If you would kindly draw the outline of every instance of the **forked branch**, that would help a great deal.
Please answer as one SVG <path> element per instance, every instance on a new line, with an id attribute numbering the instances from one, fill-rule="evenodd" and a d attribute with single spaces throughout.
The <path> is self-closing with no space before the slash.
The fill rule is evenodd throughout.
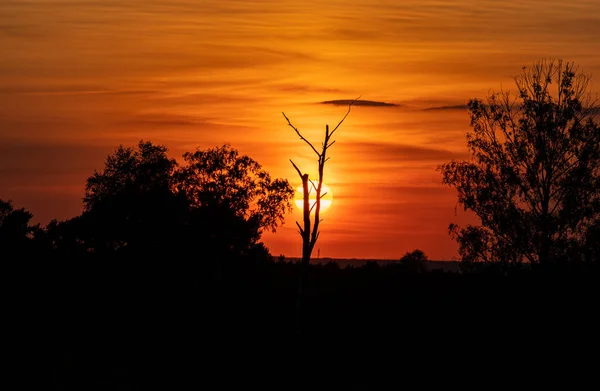
<path id="1" fill-rule="evenodd" d="M 343 118 L 342 118 L 330 134 L 330 138 L 333 134 L 339 127 L 344 121 L 349 114 L 354 103 L 359 100 L 362 95 L 360 95 L 360 96 L 356 98 L 350 103 L 347 111 Z M 333 143 L 330 145 L 329 146 L 333 145 Z"/>
<path id="2" fill-rule="evenodd" d="M 305 142 L 318 156 L 318 181 L 310 180 L 308 174 L 303 174 L 296 164 L 290 159 L 292 165 L 302 180 L 303 198 L 303 228 L 299 222 L 295 222 L 302 238 L 302 253 L 301 270 L 298 291 L 296 322 L 296 329 L 297 333 L 301 333 L 302 327 L 302 305 L 308 267 L 313 249 L 320 235 L 319 224 L 323 221 L 320 217 L 321 201 L 327 192 L 321 194 L 323 182 L 324 167 L 329 158 L 326 151 L 336 143 L 330 139 L 350 113 L 352 105 L 361 97 L 359 96 L 350 103 L 347 112 L 331 132 L 326 124 L 324 141 L 321 144 L 321 151 L 318 151 L 311 142 L 307 140 L 282 111 L 282 113 L 288 124 L 295 132 L 301 140 Z M 309 192 L 314 189 L 316 195 L 314 203 L 310 205 Z M 310 216 L 314 209 L 314 221 L 312 227 Z"/>

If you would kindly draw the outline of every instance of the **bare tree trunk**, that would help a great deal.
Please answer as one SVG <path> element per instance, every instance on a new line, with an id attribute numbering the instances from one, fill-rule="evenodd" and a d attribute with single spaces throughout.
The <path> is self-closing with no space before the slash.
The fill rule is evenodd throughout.
<path id="1" fill-rule="evenodd" d="M 360 97 L 350 103 L 347 113 L 331 132 L 326 124 L 325 136 L 320 153 L 306 138 L 304 138 L 298 129 L 294 127 L 286 115 L 282 113 L 288 124 L 305 143 L 308 144 L 318 157 L 318 183 L 315 185 L 314 181 L 309 180 L 309 175 L 302 173 L 292 160 L 289 160 L 298 173 L 302 181 L 303 195 L 303 227 L 296 221 L 303 242 L 302 249 L 302 259 L 299 266 L 300 268 L 296 306 L 296 334 L 300 335 L 303 334 L 303 325 L 305 305 L 304 301 L 306 294 L 306 283 L 311 254 L 319 235 L 320 214 L 321 200 L 326 194 L 321 194 L 323 181 L 324 167 L 327 160 L 327 149 L 331 147 L 335 142 L 330 139 L 343 122 L 350 112 L 352 106 Z M 315 204 L 311 206 L 309 200 L 309 192 L 310 194 L 309 182 L 316 193 Z M 314 207 L 315 211 L 315 218 L 313 227 L 311 227 L 311 222 L 310 215 Z"/>
<path id="2" fill-rule="evenodd" d="M 296 309 L 296 334 L 301 335 L 303 327 L 302 323 L 303 317 L 304 298 L 309 264 L 311 255 L 310 238 L 310 227 L 311 223 L 310 218 L 309 189 L 309 179 L 308 174 L 302 175 L 303 199 L 303 214 L 304 228 L 302 234 L 303 243 L 302 252 L 302 259 L 299 266 L 300 268 L 297 298 Z"/>

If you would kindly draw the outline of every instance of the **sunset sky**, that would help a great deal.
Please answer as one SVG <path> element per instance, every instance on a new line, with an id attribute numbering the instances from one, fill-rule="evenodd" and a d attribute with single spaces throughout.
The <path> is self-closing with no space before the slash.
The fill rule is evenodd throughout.
<path id="1" fill-rule="evenodd" d="M 470 126 L 465 104 L 470 97 L 484 97 L 491 89 L 513 88 L 512 77 L 538 59 L 553 57 L 576 62 L 594 79 L 593 91 L 600 90 L 600 0 L 572 0 L 506 1 L 328 0 L 0 0 L 0 198 L 12 199 L 15 206 L 28 208 L 43 225 L 53 218 L 64 219 L 80 214 L 85 180 L 118 144 L 133 146 L 141 139 L 166 144 L 175 158 L 184 152 L 228 143 L 258 161 L 275 177 L 287 177 L 295 188 L 300 182 L 289 158 L 314 176 L 316 167 L 315 157 L 286 124 L 282 110 L 307 137 L 319 144 L 326 124 L 335 125 L 344 115 L 348 106 L 322 102 L 357 98 L 391 105 L 356 105 L 338 132 L 324 179 L 333 194 L 333 204 L 325 214 L 317 249 L 322 257 L 397 258 L 418 247 L 434 260 L 457 257 L 456 246 L 446 233 L 449 222 L 468 222 L 470 217 L 457 208 L 455 191 L 442 187 L 440 174 L 434 168 L 448 160 L 468 158 L 464 137 Z M 277 233 L 263 236 L 273 255 L 300 256 L 301 245 L 294 221 L 301 218 L 296 208 Z"/>

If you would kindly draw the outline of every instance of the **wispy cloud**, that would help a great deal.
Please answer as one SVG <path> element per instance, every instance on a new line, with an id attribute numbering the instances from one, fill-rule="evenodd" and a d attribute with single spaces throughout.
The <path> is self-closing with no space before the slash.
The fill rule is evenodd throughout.
<path id="1" fill-rule="evenodd" d="M 447 105 L 430 107 L 424 108 L 423 111 L 452 111 L 456 110 L 460 111 L 467 110 L 468 106 L 465 104 L 461 104 L 459 105 Z"/>
<path id="2" fill-rule="evenodd" d="M 357 141 L 353 142 L 344 142 L 344 148 L 352 155 L 371 156 L 374 160 L 382 162 L 383 161 L 387 162 L 394 161 L 398 162 L 405 161 L 423 161 L 444 161 L 454 159 L 465 159 L 470 156 L 465 152 L 457 152 L 441 148 L 436 148 L 413 145 L 371 142 L 364 142 Z"/>
<path id="3" fill-rule="evenodd" d="M 114 150 L 114 146 L 68 143 L 70 144 L 56 143 L 48 143 L 0 139 L 0 177 L 15 182 L 29 181 L 38 184 L 41 180 L 45 184 L 52 183 L 58 176 L 79 175 L 91 175 L 94 169 L 100 169 L 106 157 Z"/>
<path id="4" fill-rule="evenodd" d="M 379 101 L 361 100 L 356 100 L 356 101 L 348 99 L 344 99 L 342 100 L 332 100 L 320 102 L 322 104 L 326 104 L 340 106 L 347 106 L 353 102 L 354 102 L 353 106 L 361 106 L 382 107 L 397 107 L 400 105 L 393 103 Z"/>
<path id="5" fill-rule="evenodd" d="M 119 123 L 126 125 L 169 126 L 188 126 L 211 125 L 210 121 L 202 118 L 196 118 L 187 116 L 166 114 L 160 115 L 143 115 L 133 116 Z"/>
<path id="6" fill-rule="evenodd" d="M 160 91 L 154 90 L 148 90 L 134 89 L 130 90 L 126 89 L 107 89 L 101 86 L 93 85 L 69 86 L 71 85 L 53 86 L 39 86 L 22 84 L 18 86 L 4 86 L 0 88 L 0 94 L 13 95 L 23 95 L 44 96 L 48 96 L 52 95 L 56 96 L 83 95 L 100 95 L 115 96 L 120 95 L 125 96 L 156 95 L 160 94 Z"/>
<path id="7" fill-rule="evenodd" d="M 332 88 L 313 86 L 308 85 L 292 84 L 288 84 L 286 85 L 282 85 L 276 86 L 276 90 L 286 92 L 309 93 L 338 93 L 343 92 L 337 88 Z"/>

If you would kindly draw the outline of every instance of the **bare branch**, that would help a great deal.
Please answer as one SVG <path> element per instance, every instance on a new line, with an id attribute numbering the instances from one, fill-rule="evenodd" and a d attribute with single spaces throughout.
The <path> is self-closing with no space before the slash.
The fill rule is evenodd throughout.
<path id="1" fill-rule="evenodd" d="M 287 121 L 289 126 L 295 131 L 300 138 L 302 140 L 307 143 L 318 156 L 320 156 L 320 154 L 310 142 L 305 138 L 302 135 L 296 127 L 292 125 L 291 121 L 289 119 L 285 114 L 283 111 L 282 113 L 284 117 Z"/>
<path id="2" fill-rule="evenodd" d="M 303 175 L 300 170 L 290 158 L 290 162 L 291 162 L 293 166 L 296 170 L 301 178 L 303 177 Z"/>
<path id="3" fill-rule="evenodd" d="M 352 105 L 358 100 L 359 100 L 362 95 L 353 100 L 349 105 L 347 113 L 344 116 L 329 135 L 330 137 L 333 136 L 334 133 L 344 121 L 349 114 L 351 110 Z"/>
<path id="4" fill-rule="evenodd" d="M 331 137 L 334 133 L 344 121 L 349 114 L 352 106 L 360 97 L 360 96 L 350 103 L 346 114 L 337 125 L 331 133 L 329 130 L 329 125 L 325 125 L 325 136 L 320 146 L 321 152 L 317 151 L 313 144 L 303 137 L 299 130 L 294 126 L 284 112 L 282 113 L 288 124 L 296 133 L 318 156 L 318 181 L 310 180 L 308 174 L 303 174 L 291 159 L 289 160 L 298 173 L 302 180 L 303 196 L 303 207 L 304 229 L 296 220 L 296 224 L 302 237 L 302 256 L 300 278 L 299 282 L 296 318 L 297 322 L 297 333 L 301 334 L 302 304 L 302 300 L 305 282 L 310 260 L 311 254 L 320 235 L 319 225 L 324 219 L 320 219 L 321 199 L 327 195 L 327 191 L 321 194 L 322 189 L 324 168 L 325 164 L 329 159 L 326 155 L 328 148 L 335 144 L 335 141 L 331 141 Z M 310 207 L 309 197 L 310 191 L 308 181 L 317 194 L 315 202 Z M 311 228 L 311 214 L 314 209 L 314 223 Z"/>

